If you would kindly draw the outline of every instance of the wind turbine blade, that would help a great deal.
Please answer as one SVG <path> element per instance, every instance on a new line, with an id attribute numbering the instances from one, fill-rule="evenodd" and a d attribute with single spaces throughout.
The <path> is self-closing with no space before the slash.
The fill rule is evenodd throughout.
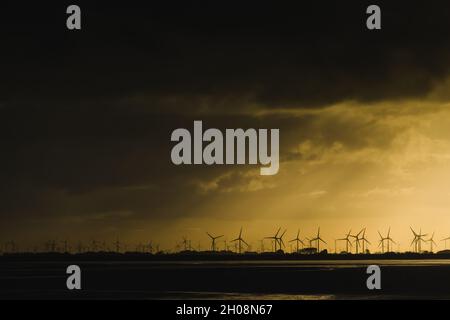
<path id="1" fill-rule="evenodd" d="M 378 230 L 378 233 L 381 239 L 383 239 L 383 238 L 380 232 Z"/>
<path id="2" fill-rule="evenodd" d="M 275 236 L 276 237 L 277 237 L 281 229 L 281 226 L 276 233 Z"/>
<path id="3" fill-rule="evenodd" d="M 389 239 L 391 227 L 389 227 L 387 236 Z"/>
<path id="4" fill-rule="evenodd" d="M 242 242 L 248 246 L 246 247 L 250 247 L 250 246 L 246 241 L 242 239 Z"/>
<path id="5" fill-rule="evenodd" d="M 213 238 L 213 236 L 207 232 L 206 233 L 212 240 Z"/>
<path id="6" fill-rule="evenodd" d="M 239 238 L 241 238 L 242 234 L 242 227 L 241 227 L 239 235 Z"/>

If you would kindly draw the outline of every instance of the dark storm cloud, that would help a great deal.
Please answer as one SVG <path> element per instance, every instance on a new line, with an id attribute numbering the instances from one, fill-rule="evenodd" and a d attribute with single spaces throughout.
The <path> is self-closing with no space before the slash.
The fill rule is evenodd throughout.
<path id="1" fill-rule="evenodd" d="M 79 33 L 65 30 L 65 4 L 34 3 L 23 8 L 12 2 L 2 3 L 0 21 L 2 38 L 0 88 L 1 191 L 5 199 L 0 205 L 0 215 L 68 214 L 126 210 L 154 216 L 182 215 L 183 204 L 191 207 L 202 200 L 193 196 L 191 192 L 193 178 L 209 178 L 222 173 L 223 168 L 198 169 L 193 167 L 175 168 L 170 163 L 170 132 L 177 127 L 189 127 L 200 114 L 209 127 L 281 127 L 285 138 L 282 143 L 289 147 L 294 139 L 308 138 L 307 129 L 302 137 L 294 130 L 298 125 L 309 129 L 310 119 L 269 118 L 270 120 L 237 114 L 248 104 L 268 109 L 280 107 L 317 108 L 345 100 L 374 101 L 423 96 L 448 75 L 450 47 L 448 43 L 449 6 L 443 2 L 413 4 L 409 1 L 379 1 L 383 11 L 383 31 L 370 32 L 365 29 L 365 9 L 368 3 L 361 1 L 319 1 L 295 4 L 268 2 L 195 2 L 155 4 L 79 1 L 83 14 L 83 29 Z M 347 141 L 352 131 L 331 132 L 320 137 L 325 144 L 338 139 Z M 354 139 L 353 144 L 365 143 Z"/>
<path id="2" fill-rule="evenodd" d="M 318 106 L 346 99 L 372 100 L 424 95 L 438 81 L 447 74 L 450 49 L 447 40 L 447 32 L 450 26 L 448 4 L 438 2 L 416 5 L 409 1 L 379 2 L 383 10 L 383 31 L 369 32 L 365 27 L 365 9 L 368 4 L 363 1 L 320 1 L 313 4 L 235 3 L 190 2 L 182 4 L 121 4 L 79 2 L 83 10 L 83 31 L 76 33 L 64 30 L 64 4 L 31 6 L 27 10 L 9 9 L 3 26 L 6 69 L 2 95 L 8 102 L 23 100 L 68 103 L 85 99 L 112 99 L 144 92 L 153 96 L 217 96 L 217 101 L 226 94 L 251 95 L 255 102 L 271 107 L 282 105 Z"/>

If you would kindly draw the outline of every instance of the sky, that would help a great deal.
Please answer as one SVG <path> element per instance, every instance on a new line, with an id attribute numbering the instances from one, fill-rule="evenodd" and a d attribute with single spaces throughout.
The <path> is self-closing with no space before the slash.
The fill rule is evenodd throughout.
<path id="1" fill-rule="evenodd" d="M 162 248 L 171 249 L 186 236 L 205 250 L 209 242 L 205 232 L 223 235 L 228 241 L 236 237 L 241 227 L 253 250 L 259 249 L 260 239 L 274 234 L 278 228 L 287 229 L 285 241 L 294 238 L 299 228 L 302 237 L 311 237 L 319 226 L 330 251 L 334 251 L 334 239 L 366 228 L 372 251 L 379 250 L 377 230 L 385 234 L 390 226 L 399 250 L 411 250 L 412 235 L 409 226 L 435 236 L 440 249 L 444 249 L 442 238 L 450 236 L 450 82 L 449 4 L 442 1 L 414 4 L 409 1 L 376 1 L 382 11 L 382 30 L 368 31 L 365 26 L 367 1 L 320 1 L 304 4 L 282 4 L 274 1 L 252 2 L 216 1 L 113 4 L 105 1 L 76 1 L 82 11 L 82 31 L 68 31 L 65 26 L 67 3 L 49 4 L 35 3 L 24 7 L 7 0 L 0 7 L 0 31 L 2 39 L 0 89 L 0 191 L 0 241 L 13 240 L 28 247 L 52 239 L 88 242 L 94 240 L 159 243 Z M 170 160 L 171 132 L 178 128 L 192 129 L 194 120 L 202 120 L 205 128 L 280 128 L 280 170 L 276 176 L 259 176 L 259 166 L 174 166 Z"/>

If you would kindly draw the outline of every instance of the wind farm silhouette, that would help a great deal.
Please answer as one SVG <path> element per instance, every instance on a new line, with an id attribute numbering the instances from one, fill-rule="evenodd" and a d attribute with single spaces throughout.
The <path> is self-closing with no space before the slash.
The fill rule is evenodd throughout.
<path id="1" fill-rule="evenodd" d="M 358 233 L 352 233 L 351 229 L 340 238 L 335 238 L 333 253 L 329 252 L 328 244 L 319 227 L 314 235 L 310 237 L 300 237 L 300 228 L 289 241 L 290 246 L 286 249 L 284 238 L 287 233 L 287 228 L 282 232 L 282 227 L 278 228 L 274 234 L 258 240 L 259 245 L 254 252 L 250 243 L 243 235 L 243 227 L 241 227 L 237 236 L 228 241 L 224 234 L 216 235 L 206 232 L 209 243 L 202 251 L 201 239 L 194 248 L 191 238 L 185 235 L 171 248 L 160 249 L 160 245 L 150 240 L 141 241 L 136 243 L 127 243 L 119 239 L 109 242 L 104 240 L 100 241 L 94 239 L 87 242 L 51 239 L 40 245 L 34 245 L 30 248 L 25 246 L 20 250 L 18 244 L 13 240 L 4 241 L 0 248 L 0 254 L 7 255 L 30 253 L 65 254 L 132 254 L 165 255 L 202 253 L 204 254 L 265 255 L 269 254 L 300 255 L 318 254 L 322 255 L 352 255 L 389 254 L 432 254 L 439 246 L 435 239 L 435 231 L 429 238 L 427 233 L 423 233 L 421 228 L 417 231 L 411 227 L 409 228 L 413 236 L 410 246 L 411 250 L 407 250 L 400 252 L 399 245 L 391 236 L 391 228 L 389 227 L 385 235 L 377 231 L 379 238 L 377 242 L 373 247 L 367 236 L 367 228 L 362 228 Z M 450 254 L 450 250 L 447 250 L 447 242 L 450 237 L 441 239 L 446 248 L 436 253 Z M 271 250 L 265 244 L 267 240 L 271 240 Z M 338 250 L 338 246 L 343 243 L 344 249 Z M 424 250 L 424 244 L 429 244 L 429 249 Z M 394 245 L 397 245 L 397 250 L 394 250 Z M 223 237 L 223 241 L 217 242 Z"/>

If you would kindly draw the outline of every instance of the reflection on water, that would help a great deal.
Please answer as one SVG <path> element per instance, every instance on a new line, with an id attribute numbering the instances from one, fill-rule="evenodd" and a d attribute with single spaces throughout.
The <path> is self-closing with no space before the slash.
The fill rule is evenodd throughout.
<path id="1" fill-rule="evenodd" d="M 235 267 L 237 266 L 268 267 L 272 266 L 277 267 L 283 266 L 290 267 L 328 267 L 333 268 L 358 267 L 362 267 L 370 265 L 389 266 L 431 266 L 450 265 L 450 259 L 407 259 L 390 260 L 378 259 L 371 260 L 366 260 L 261 260 L 223 261 L 166 261 L 118 262 L 106 262 L 106 264 L 125 264 L 156 266 L 154 265 L 175 266 L 179 265 L 192 266 L 231 266 Z"/>
<path id="2" fill-rule="evenodd" d="M 333 300 L 338 297 L 334 295 L 318 295 L 284 294 L 268 294 L 246 293 L 234 293 L 212 292 L 166 292 L 162 294 L 160 292 L 158 299 L 171 300 Z M 149 297 L 152 299 L 155 297 Z"/>
<path id="3" fill-rule="evenodd" d="M 425 299 L 450 300 L 450 296 L 438 296 L 414 294 L 414 295 L 376 294 L 339 294 L 335 295 L 329 294 L 269 294 L 247 293 L 200 292 L 167 292 L 163 293 L 158 293 L 158 295 L 147 295 L 147 299 L 166 300 L 398 300 Z"/>

